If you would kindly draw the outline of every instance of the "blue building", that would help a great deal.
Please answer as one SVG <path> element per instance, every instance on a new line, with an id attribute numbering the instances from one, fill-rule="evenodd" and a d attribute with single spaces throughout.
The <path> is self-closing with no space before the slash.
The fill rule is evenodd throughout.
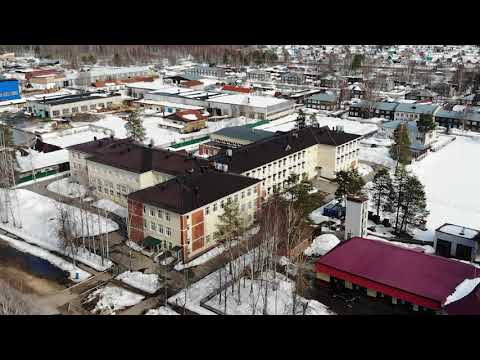
<path id="1" fill-rule="evenodd" d="M 20 99 L 21 98 L 20 93 L 20 85 L 18 80 L 14 79 L 1 79 L 0 77 L 0 102 L 5 101 Z"/>

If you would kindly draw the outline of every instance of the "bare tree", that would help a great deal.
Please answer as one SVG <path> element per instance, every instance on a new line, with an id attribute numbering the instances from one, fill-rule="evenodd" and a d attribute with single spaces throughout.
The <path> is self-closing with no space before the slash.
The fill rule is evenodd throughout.
<path id="1" fill-rule="evenodd" d="M 35 304 L 32 298 L 28 296 L 23 294 L 17 290 L 8 283 L 0 279 L 0 315 L 37 315 L 45 313 L 45 311 Z"/>

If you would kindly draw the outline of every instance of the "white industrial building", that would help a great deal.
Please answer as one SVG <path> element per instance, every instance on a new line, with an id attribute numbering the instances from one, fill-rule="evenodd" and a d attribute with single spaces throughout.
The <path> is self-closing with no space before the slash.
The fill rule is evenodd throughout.
<path id="1" fill-rule="evenodd" d="M 453 257 L 469 261 L 473 261 L 478 253 L 480 237 L 480 231 L 462 226 L 446 223 L 435 230 L 434 245 L 436 254 L 447 257 Z"/>

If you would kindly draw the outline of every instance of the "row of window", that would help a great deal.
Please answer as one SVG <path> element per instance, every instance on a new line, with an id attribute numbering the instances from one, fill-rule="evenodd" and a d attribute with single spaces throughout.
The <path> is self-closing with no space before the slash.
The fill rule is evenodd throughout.
<path id="1" fill-rule="evenodd" d="M 150 230 L 166 236 L 169 237 L 172 235 L 172 231 L 170 227 L 165 226 L 161 224 L 156 223 L 152 221 L 150 223 Z M 148 224 L 147 220 L 144 220 L 144 227 L 147 228 L 148 228 Z"/>
<path id="2" fill-rule="evenodd" d="M 356 150 L 351 152 L 351 153 L 337 157 L 336 162 L 337 165 L 345 161 L 353 160 L 358 157 L 359 153 L 360 150 L 358 149 Z"/>
<path id="3" fill-rule="evenodd" d="M 113 104 L 113 102 L 107 102 L 106 105 L 103 103 L 93 104 L 89 106 L 90 110 L 94 110 L 98 107 L 102 108 L 107 107 L 111 107 Z M 70 114 L 70 113 L 74 114 L 79 112 L 79 108 L 78 106 L 76 107 L 72 107 L 71 109 L 67 108 L 62 109 L 61 113 L 64 115 Z M 80 111 L 84 112 L 88 111 L 88 106 L 86 105 L 82 105 L 84 106 L 80 106 Z M 53 116 L 60 116 L 60 110 L 53 110 L 52 113 Z"/>
<path id="4" fill-rule="evenodd" d="M 101 174 L 102 173 L 106 175 L 113 176 L 113 175 L 119 179 L 128 181 L 137 182 L 138 184 L 138 179 L 133 176 L 127 175 L 125 174 L 100 167 L 88 167 L 91 169 L 91 173 L 97 173 Z"/>
<path id="5" fill-rule="evenodd" d="M 298 161 L 296 165 L 300 166 L 300 165 L 306 163 L 299 161 L 305 159 L 306 154 L 306 150 L 289 156 L 287 158 L 281 159 L 270 164 L 266 165 L 261 168 L 258 168 L 244 174 L 248 177 L 255 177 L 260 178 L 268 173 L 276 170 L 278 165 L 279 170 L 281 166 L 286 167 L 287 163 L 291 164 Z"/>
<path id="6" fill-rule="evenodd" d="M 204 211 L 205 216 L 210 214 L 211 212 L 215 213 L 219 208 L 223 208 L 226 202 L 230 201 L 229 200 L 234 202 L 238 202 L 238 194 L 235 194 L 233 197 L 231 196 L 226 199 L 214 203 L 211 208 L 207 206 Z M 242 211 L 244 211 L 246 206 L 250 209 L 254 206 L 255 200 L 256 199 L 254 199 L 246 203 L 241 204 L 240 209 Z M 251 189 L 250 187 L 247 191 L 247 196 L 251 196 Z M 245 192 L 244 190 L 241 194 L 241 195 L 242 200 L 245 196 Z M 258 190 L 255 186 L 254 190 L 255 194 L 259 191 Z"/>
<path id="7" fill-rule="evenodd" d="M 164 218 L 166 221 L 170 221 L 171 219 L 171 215 L 167 212 L 163 210 L 159 209 L 158 210 L 150 209 L 149 208 L 148 214 L 152 217 L 158 217 L 158 218 L 163 220 Z M 145 205 L 144 204 L 143 210 L 144 214 L 147 214 L 147 209 Z"/>

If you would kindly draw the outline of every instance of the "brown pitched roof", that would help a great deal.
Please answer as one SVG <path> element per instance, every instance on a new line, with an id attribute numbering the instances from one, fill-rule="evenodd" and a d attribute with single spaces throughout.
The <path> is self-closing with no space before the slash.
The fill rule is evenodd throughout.
<path id="1" fill-rule="evenodd" d="M 172 211 L 179 214 L 184 214 L 213 202 L 224 197 L 260 182 L 261 180 L 234 174 L 226 173 L 210 169 L 206 169 L 198 173 L 169 180 L 169 181 L 129 194 L 129 198 L 138 201 Z"/>
<path id="2" fill-rule="evenodd" d="M 144 173 L 152 170 L 174 175 L 193 173 L 199 170 L 201 166 L 207 166 L 208 162 L 202 159 L 192 157 L 181 152 L 176 152 L 163 149 L 152 148 L 134 143 L 131 141 L 119 141 L 110 143 L 111 144 L 100 151 L 96 151 L 89 160 L 95 162 L 137 173 Z M 79 147 L 77 145 L 71 148 Z M 89 146 L 86 150 L 90 150 Z M 87 148 L 84 145 L 83 149 Z"/>

